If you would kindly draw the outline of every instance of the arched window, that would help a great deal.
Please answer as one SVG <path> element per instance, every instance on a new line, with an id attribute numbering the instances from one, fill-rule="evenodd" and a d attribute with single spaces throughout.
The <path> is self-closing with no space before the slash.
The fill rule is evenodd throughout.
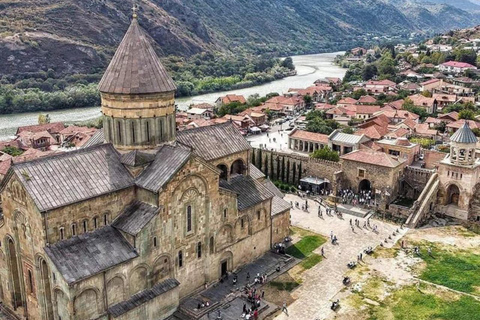
<path id="1" fill-rule="evenodd" d="M 119 142 L 122 142 L 121 125 L 121 123 L 119 122 L 117 122 L 117 124 L 118 138 Z"/>
<path id="2" fill-rule="evenodd" d="M 29 292 L 30 294 L 34 294 L 34 284 L 32 272 L 31 270 L 28 270 L 28 286 Z"/>
<path id="3" fill-rule="evenodd" d="M 76 236 L 76 225 L 75 223 L 71 225 L 72 236 Z"/>
<path id="4" fill-rule="evenodd" d="M 223 218 L 226 219 L 227 217 L 227 209 L 224 209 L 223 214 Z"/>
<path id="5" fill-rule="evenodd" d="M 83 222 L 83 231 L 85 234 L 88 230 L 88 222 L 89 221 L 85 220 Z"/>
<path id="6" fill-rule="evenodd" d="M 198 242 L 197 247 L 197 258 L 199 258 L 200 259 L 202 255 L 202 246 L 201 242 Z"/>
<path id="7" fill-rule="evenodd" d="M 209 246 L 210 250 L 210 254 L 213 254 L 214 252 L 214 237 L 212 237 L 214 236 L 210 237 Z"/>
<path id="8" fill-rule="evenodd" d="M 186 217 L 187 221 L 187 232 L 191 232 L 192 230 L 192 207 L 193 206 L 189 205 L 187 207 Z"/>
<path id="9" fill-rule="evenodd" d="M 136 141 L 135 136 L 135 126 L 133 120 L 131 123 L 131 131 L 132 143 L 135 143 L 136 142 L 135 139 Z"/>
<path id="10" fill-rule="evenodd" d="M 147 142 L 150 142 L 150 130 L 149 121 L 147 121 L 146 124 L 146 132 Z"/>
<path id="11" fill-rule="evenodd" d="M 64 240 L 64 236 L 65 236 L 64 232 L 64 228 L 62 226 L 60 229 L 59 227 L 60 239 L 60 240 Z"/>
<path id="12" fill-rule="evenodd" d="M 260 220 L 261 218 L 261 212 L 259 211 L 257 211 L 257 220 Z"/>
<path id="13" fill-rule="evenodd" d="M 242 230 L 244 227 L 244 219 L 242 217 L 241 221 L 240 219 L 241 225 Z"/>
<path id="14" fill-rule="evenodd" d="M 107 225 L 109 220 L 108 217 L 108 213 L 105 213 L 103 217 L 104 217 L 104 225 Z"/>
<path id="15" fill-rule="evenodd" d="M 156 247 L 157 247 L 157 237 L 153 237 L 153 246 Z"/>
<path id="16" fill-rule="evenodd" d="M 97 229 L 98 225 L 98 218 L 96 217 L 93 218 L 94 229 Z"/>
<path id="17" fill-rule="evenodd" d="M 179 251 L 178 254 L 178 264 L 179 268 L 183 267 L 183 255 L 182 251 Z"/>

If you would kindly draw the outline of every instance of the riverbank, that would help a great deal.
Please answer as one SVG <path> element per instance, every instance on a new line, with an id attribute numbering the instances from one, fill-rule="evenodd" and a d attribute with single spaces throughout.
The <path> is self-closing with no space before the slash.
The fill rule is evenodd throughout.
<path id="1" fill-rule="evenodd" d="M 292 56 L 293 62 L 297 71 L 297 75 L 285 78 L 257 86 L 236 90 L 232 90 L 206 94 L 185 98 L 176 99 L 177 106 L 179 110 L 186 110 L 191 104 L 204 103 L 209 103 L 213 104 L 218 97 L 233 93 L 243 95 L 247 97 L 253 94 L 258 94 L 264 96 L 272 92 L 282 93 L 287 92 L 289 88 L 304 88 L 312 85 L 315 80 L 326 77 L 337 77 L 342 78 L 345 74 L 346 70 L 332 64 L 335 57 L 343 52 L 310 55 Z M 15 134 L 17 127 L 22 126 L 37 124 L 39 111 L 30 113 L 23 113 L 0 115 L 0 140 L 6 140 L 10 138 Z M 92 120 L 101 116 L 100 107 L 93 107 L 89 108 L 67 109 L 50 112 L 48 112 L 52 122 L 64 122 L 68 123 Z"/>

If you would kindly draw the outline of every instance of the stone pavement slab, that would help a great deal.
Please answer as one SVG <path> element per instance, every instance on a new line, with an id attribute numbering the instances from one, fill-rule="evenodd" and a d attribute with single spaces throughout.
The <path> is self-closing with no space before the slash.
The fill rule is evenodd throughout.
<path id="1" fill-rule="evenodd" d="M 355 227 L 353 232 L 350 225 L 350 218 L 354 223 L 355 219 L 360 219 L 360 226 L 363 226 L 364 219 L 352 215 L 344 214 L 342 219 L 327 216 L 323 208 L 323 219 L 317 216 L 318 204 L 312 200 L 308 200 L 309 208 L 309 213 L 295 208 L 291 210 L 292 225 L 307 229 L 330 238 L 331 231 L 338 237 L 338 245 L 333 245 L 328 241 L 324 246 L 326 258 L 320 263 L 303 273 L 305 282 L 291 294 L 297 300 L 288 307 L 289 316 L 283 313 L 277 316 L 277 320 L 294 319 L 308 320 L 325 319 L 330 313 L 331 299 L 344 287 L 342 282 L 343 276 L 348 269 L 347 264 L 351 261 L 357 261 L 357 255 L 370 246 L 375 248 L 386 239 L 385 247 L 390 247 L 408 231 L 393 224 L 371 219 L 369 224 L 378 226 L 378 234 L 369 229 Z M 304 202 L 305 200 L 293 195 L 286 195 L 285 200 Z M 395 236 L 391 235 L 398 229 L 400 233 Z M 387 239 L 392 236 L 392 240 Z"/>

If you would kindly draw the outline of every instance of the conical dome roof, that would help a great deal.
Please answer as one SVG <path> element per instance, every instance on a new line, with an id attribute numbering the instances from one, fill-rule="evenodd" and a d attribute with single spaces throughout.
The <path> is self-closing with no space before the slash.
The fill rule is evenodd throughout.
<path id="1" fill-rule="evenodd" d="M 99 84 L 99 91 L 104 93 L 125 94 L 147 94 L 176 91 L 176 85 L 160 61 L 148 39 L 145 33 L 139 25 L 137 19 L 134 18 L 122 41 Z"/>
<path id="2" fill-rule="evenodd" d="M 459 129 L 451 136 L 450 141 L 453 142 L 459 143 L 470 144 L 477 143 L 478 139 L 470 128 L 467 121 L 466 120 L 463 126 L 463 127 Z"/>

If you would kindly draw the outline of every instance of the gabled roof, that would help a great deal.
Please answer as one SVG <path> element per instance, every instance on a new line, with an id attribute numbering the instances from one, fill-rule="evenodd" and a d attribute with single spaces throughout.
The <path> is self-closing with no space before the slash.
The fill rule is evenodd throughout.
<path id="1" fill-rule="evenodd" d="M 366 150 L 356 150 L 340 157 L 343 160 L 347 160 L 381 166 L 386 167 L 394 168 L 398 166 L 402 163 L 383 152 L 372 151 Z"/>
<path id="2" fill-rule="evenodd" d="M 317 133 L 301 130 L 296 129 L 293 133 L 290 134 L 290 137 L 296 139 L 306 140 L 315 142 L 319 143 L 328 144 L 328 135 L 324 134 Z"/>
<path id="3" fill-rule="evenodd" d="M 291 204 L 283 199 L 277 196 L 273 196 L 275 197 L 272 200 L 272 204 L 271 215 L 274 216 L 276 215 L 284 212 L 291 209 Z"/>
<path id="4" fill-rule="evenodd" d="M 20 181 L 34 201 L 40 212 L 46 211 L 130 187 L 134 185 L 134 179 L 120 161 L 120 156 L 110 143 L 93 147 L 20 163 L 15 163 L 12 168 Z"/>
<path id="5" fill-rule="evenodd" d="M 69 284 L 85 279 L 138 256 L 135 250 L 122 235 L 119 231 L 110 226 L 106 226 L 91 232 L 85 233 L 56 243 L 43 249 L 62 275 L 66 282 Z"/>
<path id="6" fill-rule="evenodd" d="M 358 103 L 376 103 L 377 101 L 377 99 L 371 96 L 367 96 L 369 95 L 365 96 L 361 96 L 358 100 Z"/>
<path id="7" fill-rule="evenodd" d="M 357 135 L 344 133 L 339 130 L 336 130 L 331 133 L 328 138 L 333 142 L 336 143 L 341 143 L 352 144 L 352 145 L 360 143 L 369 140 L 363 135 L 359 136 Z"/>
<path id="8" fill-rule="evenodd" d="M 129 152 L 122 155 L 121 158 L 121 162 L 124 164 L 132 167 L 143 166 L 150 163 L 154 161 L 155 157 L 155 154 L 143 151 L 138 150 L 134 150 Z"/>
<path id="9" fill-rule="evenodd" d="M 65 125 L 61 122 L 56 122 L 54 123 L 50 123 L 38 125 L 23 126 L 19 127 L 18 128 L 16 133 L 17 135 L 25 131 L 34 133 L 43 131 L 47 131 L 50 133 L 58 133 L 65 129 Z"/>
<path id="10" fill-rule="evenodd" d="M 264 173 L 254 165 L 251 163 L 249 163 L 250 175 L 252 178 L 256 180 L 261 179 L 266 177 Z"/>
<path id="11" fill-rule="evenodd" d="M 476 144 L 478 141 L 478 139 L 470 128 L 469 123 L 468 121 L 465 121 L 462 127 L 455 132 L 450 138 L 451 143 L 452 142 L 468 144 Z"/>
<path id="12" fill-rule="evenodd" d="M 155 157 L 155 160 L 136 178 L 136 185 L 140 187 L 156 193 L 179 171 L 189 159 L 192 153 L 189 149 L 180 146 L 175 147 L 167 145 L 164 145 L 158 152 Z M 196 129 L 191 129 L 190 131 Z"/>
<path id="13" fill-rule="evenodd" d="M 224 157 L 232 154 L 250 150 L 251 146 L 236 128 L 228 121 L 217 125 L 196 128 L 179 132 L 177 135 L 177 141 L 192 148 L 193 153 L 203 159 L 208 161 Z"/>
<path id="14" fill-rule="evenodd" d="M 167 92 L 171 92 L 176 90 L 176 85 L 160 61 L 145 33 L 139 25 L 135 17 L 132 22 L 102 78 L 98 86 L 100 92 L 119 94 L 147 94 Z"/>
<path id="15" fill-rule="evenodd" d="M 170 278 L 163 281 L 155 285 L 151 288 L 145 290 L 133 295 L 130 299 L 121 302 L 110 307 L 107 311 L 115 318 L 116 318 L 126 313 L 159 296 L 179 286 L 178 280 Z"/>
<path id="16" fill-rule="evenodd" d="M 255 180 L 249 176 L 238 175 L 231 178 L 230 181 L 220 180 L 220 187 L 228 190 L 233 192 L 237 194 L 237 200 L 238 210 L 241 211 L 263 202 L 274 197 L 274 194 L 269 191 L 262 183 Z"/>
<path id="17" fill-rule="evenodd" d="M 136 200 L 124 208 L 112 225 L 115 228 L 122 231 L 134 236 L 138 234 L 151 220 L 155 215 L 159 213 L 161 207 L 156 207 L 146 203 Z"/>

